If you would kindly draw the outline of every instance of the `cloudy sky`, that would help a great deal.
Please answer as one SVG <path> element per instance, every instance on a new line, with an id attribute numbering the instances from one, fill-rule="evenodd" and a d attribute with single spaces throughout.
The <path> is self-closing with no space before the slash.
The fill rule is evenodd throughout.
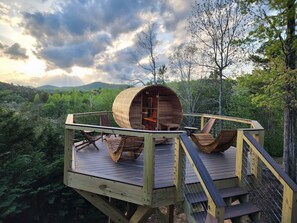
<path id="1" fill-rule="evenodd" d="M 160 63 L 168 64 L 167 58 L 175 47 L 186 40 L 189 35 L 186 30 L 187 20 L 191 13 L 192 0 L 70 0 L 0 0 L 0 81 L 11 83 L 34 86 L 38 86 L 46 84 L 65 85 L 76 85 L 81 81 L 85 84 L 97 81 L 112 83 L 129 83 L 134 79 L 139 78 L 143 73 L 131 60 L 130 54 L 135 48 L 137 33 L 141 32 L 149 22 L 157 22 L 158 38 L 160 42 L 158 50 Z"/>

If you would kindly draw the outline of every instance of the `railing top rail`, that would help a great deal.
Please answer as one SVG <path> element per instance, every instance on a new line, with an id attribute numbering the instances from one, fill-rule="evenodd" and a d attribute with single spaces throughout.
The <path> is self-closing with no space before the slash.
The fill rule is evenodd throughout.
<path id="1" fill-rule="evenodd" d="M 257 150 L 262 156 L 277 173 L 290 188 L 295 192 L 297 192 L 297 186 L 294 182 L 281 168 L 275 161 L 264 149 L 255 139 L 249 132 L 244 132 L 244 135 Z"/>
<path id="2" fill-rule="evenodd" d="M 186 114 L 183 115 L 186 116 L 200 117 L 209 118 L 215 118 L 220 120 L 224 120 L 236 122 L 247 124 L 252 124 L 252 122 L 253 120 L 241 118 L 234 117 L 228 116 L 224 116 L 208 114 L 201 113 L 201 114 L 190 113 L 186 113 Z"/>
<path id="3" fill-rule="evenodd" d="M 154 138 L 163 137 L 168 137 L 168 138 L 172 137 L 176 137 L 185 132 L 183 131 L 163 131 L 143 130 L 133 129 L 114 127 L 95 125 L 86 124 L 70 123 L 66 123 L 65 126 L 66 129 L 83 130 L 88 130 L 98 132 L 102 132 L 115 134 L 132 135 L 132 136 L 136 135 L 141 136 L 147 134 L 152 134 Z"/>
<path id="4" fill-rule="evenodd" d="M 248 124 L 253 128 L 251 129 L 263 130 L 265 130 L 264 129 L 258 121 L 249 119 L 240 118 L 228 116 L 224 116 L 208 114 L 200 113 L 202 114 L 186 113 L 185 112 L 184 116 L 200 117 L 209 118 L 214 118 L 219 120 L 223 120 L 240 123 L 247 124 Z"/>
<path id="5" fill-rule="evenodd" d="M 198 172 L 201 178 L 201 183 L 205 183 L 204 184 L 216 207 L 225 207 L 226 205 L 224 201 L 220 195 L 217 189 L 214 184 L 212 179 L 209 174 L 200 157 L 198 153 L 197 154 L 197 149 L 195 148 L 190 140 L 185 133 L 179 136 L 181 140 L 185 146 L 184 150 L 188 150 L 187 151 L 192 159 L 196 169 Z"/>
<path id="6" fill-rule="evenodd" d="M 112 111 L 98 111 L 96 112 L 90 112 L 78 113 L 74 113 L 73 116 L 78 117 L 90 116 L 94 115 L 107 114 L 112 113 Z"/>

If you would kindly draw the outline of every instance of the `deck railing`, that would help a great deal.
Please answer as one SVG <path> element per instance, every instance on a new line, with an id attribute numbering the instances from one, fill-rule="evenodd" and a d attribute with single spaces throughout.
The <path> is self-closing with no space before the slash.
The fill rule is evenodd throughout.
<path id="1" fill-rule="evenodd" d="M 265 222 L 274 222 L 293 223 L 297 222 L 297 186 L 263 148 L 264 140 L 264 129 L 257 121 L 253 120 L 238 118 L 223 116 L 203 114 L 185 114 L 185 116 L 192 117 L 191 121 L 197 126 L 199 123 L 202 129 L 206 122 L 206 119 L 213 118 L 230 122 L 229 126 L 237 126 L 236 159 L 236 175 L 238 178 L 238 185 L 247 189 L 250 191 L 250 200 L 261 209 L 263 213 L 262 215 Z M 208 213 L 215 217 L 215 215 L 208 211 Z M 181 169 L 179 172 L 184 173 Z M 215 209 L 221 207 L 213 207 Z M 210 192 L 207 190 L 206 194 Z M 212 202 L 210 199 L 208 202 Z"/>
<path id="2" fill-rule="evenodd" d="M 290 223 L 297 222 L 297 186 L 281 168 L 254 138 L 252 137 L 253 131 L 245 130 L 238 130 L 237 143 L 238 156 L 236 173 L 239 179 L 239 182 L 242 187 L 246 187 L 250 192 L 250 200 L 262 210 L 262 217 L 265 222 L 275 222 Z"/>
<path id="3" fill-rule="evenodd" d="M 77 131 L 81 130 L 90 131 L 96 132 L 102 134 L 112 134 L 126 136 L 136 136 L 144 138 L 143 162 L 143 183 L 142 187 L 138 190 L 134 191 L 129 188 L 122 194 L 127 193 L 127 196 L 122 196 L 120 199 L 130 201 L 129 196 L 137 197 L 132 201 L 144 205 L 152 205 L 153 199 L 153 191 L 155 183 L 155 140 L 161 138 L 175 138 L 182 134 L 182 131 L 152 131 L 140 130 L 106 126 L 102 126 L 94 124 L 89 124 L 81 123 L 80 120 L 87 121 L 83 118 L 89 118 L 91 122 L 95 120 L 99 124 L 98 117 L 101 113 L 102 114 L 111 113 L 109 112 L 93 112 L 89 113 L 85 113 L 69 114 L 66 121 L 65 126 L 65 148 L 64 155 L 65 153 L 64 162 L 64 183 L 68 185 L 69 176 L 67 174 L 72 171 L 75 167 L 75 163 L 73 157 L 74 143 L 74 139 Z M 113 197 L 116 195 L 110 193 L 115 192 L 106 190 L 105 195 Z M 132 193 L 136 193 L 137 191 L 142 194 L 139 196 L 132 195 Z M 98 118 L 93 119 L 89 117 L 96 117 Z M 120 188 L 118 189 L 124 190 L 124 188 Z"/>
<path id="4" fill-rule="evenodd" d="M 202 190 L 208 199 L 208 205 L 201 208 L 209 213 L 209 216 L 203 215 L 199 216 L 199 221 L 204 221 L 208 218 L 217 218 L 219 223 L 224 221 L 225 203 L 214 184 L 208 172 L 195 148 L 189 138 L 185 134 L 180 136 L 180 143 L 176 147 L 177 150 L 176 153 L 183 157 L 183 154 L 185 154 L 191 165 L 196 175 L 199 180 Z M 196 189 L 193 190 L 189 189 L 192 186 L 188 186 L 184 191 L 187 190 L 187 196 L 191 199 L 195 199 L 195 196 L 200 196 L 198 195 L 202 193 L 197 193 Z M 183 188 L 183 182 L 176 182 L 177 192 L 179 188 Z M 178 165 L 176 165 L 177 167 L 183 163 L 183 162 Z"/>

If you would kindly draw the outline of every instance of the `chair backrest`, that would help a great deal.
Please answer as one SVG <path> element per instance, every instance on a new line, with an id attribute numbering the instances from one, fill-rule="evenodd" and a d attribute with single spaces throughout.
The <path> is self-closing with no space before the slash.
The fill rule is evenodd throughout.
<path id="1" fill-rule="evenodd" d="M 80 132 L 85 139 L 90 142 L 91 141 L 92 141 L 90 136 L 83 130 L 80 130 Z"/>
<path id="2" fill-rule="evenodd" d="M 216 120 L 215 118 L 210 118 L 206 124 L 204 126 L 201 131 L 201 133 L 209 133 L 213 126 Z"/>
<path id="3" fill-rule="evenodd" d="M 216 148 L 213 152 L 218 151 L 222 152 L 228 149 L 233 143 L 237 135 L 237 130 L 222 130 L 216 138 L 214 142 L 215 145 L 216 143 Z"/>

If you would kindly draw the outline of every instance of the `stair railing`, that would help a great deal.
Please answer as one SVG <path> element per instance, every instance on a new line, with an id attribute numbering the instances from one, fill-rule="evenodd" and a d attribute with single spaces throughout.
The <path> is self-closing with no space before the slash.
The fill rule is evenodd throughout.
<path id="1" fill-rule="evenodd" d="M 266 222 L 272 222 L 293 223 L 297 222 L 297 186 L 285 172 L 281 168 L 267 152 L 263 149 L 261 140 L 257 141 L 253 135 L 257 133 L 257 130 L 247 129 L 239 129 L 237 136 L 236 173 L 237 177 L 238 177 L 240 186 L 244 187 L 250 191 L 250 201 L 260 208 L 262 211 L 262 219 Z"/>
<path id="2" fill-rule="evenodd" d="M 182 158 L 185 155 L 189 161 L 195 173 L 208 200 L 208 204 L 207 211 L 208 214 L 206 218 L 211 219 L 216 219 L 216 222 L 224 222 L 224 214 L 226 205 L 219 193 L 213 182 L 196 149 L 186 134 L 180 135 L 180 140 L 177 140 L 176 149 L 176 163 L 176 170 L 177 172 L 185 170 L 184 169 Z M 177 197 L 182 197 L 184 192 L 183 187 L 183 179 L 175 179 L 175 182 L 177 190 Z M 185 174 L 178 174 L 175 176 L 181 176 Z"/>

